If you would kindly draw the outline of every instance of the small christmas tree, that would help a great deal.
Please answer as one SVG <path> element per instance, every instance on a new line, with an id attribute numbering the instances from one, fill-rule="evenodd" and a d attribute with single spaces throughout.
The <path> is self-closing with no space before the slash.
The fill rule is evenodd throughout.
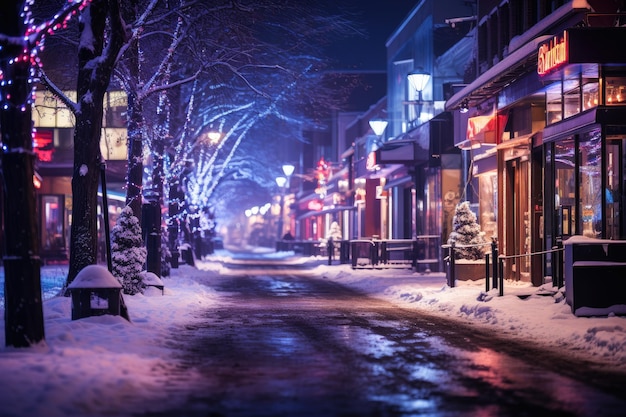
<path id="1" fill-rule="evenodd" d="M 483 244 L 487 242 L 482 231 L 475 215 L 470 208 L 469 202 L 465 201 L 456 206 L 455 213 L 453 220 L 453 230 L 449 235 L 448 244 L 456 244 L 454 252 L 455 259 L 480 260 L 484 258 L 485 254 L 485 246 L 459 247 L 461 245 L 474 245 Z"/>
<path id="2" fill-rule="evenodd" d="M 342 234 L 341 229 L 338 223 L 339 222 L 333 221 L 330 226 L 329 231 L 328 229 L 327 239 L 331 239 L 336 242 L 342 240 Z"/>
<path id="3" fill-rule="evenodd" d="M 133 213 L 131 208 L 128 206 L 122 210 L 116 224 L 111 231 L 112 273 L 119 281 L 123 288 L 124 293 L 132 295 L 139 293 L 143 293 L 144 287 L 140 273 L 142 272 L 144 264 L 146 260 L 146 249 L 143 245 L 141 226 L 138 219 Z"/>

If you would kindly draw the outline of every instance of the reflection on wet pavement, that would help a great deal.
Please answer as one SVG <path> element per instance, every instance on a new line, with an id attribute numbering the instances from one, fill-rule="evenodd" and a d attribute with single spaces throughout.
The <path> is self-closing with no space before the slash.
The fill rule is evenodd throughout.
<path id="1" fill-rule="evenodd" d="M 494 344 L 457 324 L 394 307 L 384 302 L 366 297 L 332 282 L 305 276 L 264 274 L 257 276 L 226 276 L 214 283 L 214 288 L 224 294 L 222 300 L 204 315 L 200 325 L 179 334 L 180 349 L 189 366 L 200 370 L 207 380 L 190 399 L 188 409 L 149 415 L 204 416 L 473 416 L 535 416 L 549 414 L 555 416 L 622 416 L 626 401 L 588 384 L 583 375 L 577 378 L 561 375 L 545 367 L 546 362 L 508 354 L 506 344 Z M 616 379 L 619 385 L 625 379 Z"/>

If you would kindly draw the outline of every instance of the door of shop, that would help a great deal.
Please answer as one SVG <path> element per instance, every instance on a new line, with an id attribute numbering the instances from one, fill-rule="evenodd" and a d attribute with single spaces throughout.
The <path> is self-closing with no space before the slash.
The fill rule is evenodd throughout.
<path id="1" fill-rule="evenodd" d="M 621 231 L 622 223 L 621 218 L 622 214 L 620 208 L 622 198 L 621 185 L 621 166 L 620 162 L 622 153 L 622 140 L 607 140 L 606 147 L 606 185 L 605 189 L 606 207 L 606 215 L 605 238 L 610 239 L 622 239 L 622 235 Z"/>
<path id="2" fill-rule="evenodd" d="M 505 165 L 503 197 L 504 198 L 503 225 L 504 239 L 503 243 L 505 255 L 521 255 L 530 253 L 531 234 L 529 193 L 530 175 L 530 163 L 527 155 L 506 161 Z M 505 278 L 524 281 L 530 281 L 530 259 L 527 255 L 507 259 L 505 266 Z"/>

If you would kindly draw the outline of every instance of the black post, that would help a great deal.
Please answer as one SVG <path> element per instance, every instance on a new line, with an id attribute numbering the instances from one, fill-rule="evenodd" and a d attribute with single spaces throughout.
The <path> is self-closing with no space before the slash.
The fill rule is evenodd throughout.
<path id="1" fill-rule="evenodd" d="M 342 240 L 340 243 L 340 264 L 345 264 L 349 262 L 350 256 L 350 242 L 347 240 Z"/>
<path id="2" fill-rule="evenodd" d="M 491 248 L 492 254 L 491 252 L 491 256 L 493 263 L 492 289 L 493 288 L 497 288 L 498 272 L 498 266 L 497 262 L 498 256 L 497 239 L 496 238 L 492 238 Z"/>
<path id="3" fill-rule="evenodd" d="M 490 263 L 490 256 L 487 252 L 487 254 L 485 254 L 485 289 L 487 293 L 489 290 L 489 283 Z"/>
<path id="4" fill-rule="evenodd" d="M 332 263 L 333 256 L 334 250 L 334 246 L 333 239 L 331 238 L 329 238 L 327 242 L 328 261 L 328 265 L 331 265 Z"/>
<path id="5" fill-rule="evenodd" d="M 557 237 L 556 240 L 556 245 L 552 248 L 556 250 L 554 251 L 552 258 L 552 282 L 554 287 L 561 288 L 563 285 L 563 243 L 561 238 Z"/>
<path id="6" fill-rule="evenodd" d="M 149 200 L 149 202 L 142 204 L 142 217 L 144 241 L 147 249 L 146 270 L 155 274 L 161 278 L 161 241 L 160 224 L 161 220 L 160 207 L 158 200 Z"/>
<path id="7" fill-rule="evenodd" d="M 498 285 L 499 292 L 499 296 L 503 296 L 503 287 L 504 267 L 504 258 L 499 258 L 499 287 Z"/>
<path id="8" fill-rule="evenodd" d="M 454 252 L 455 246 L 455 242 L 450 243 L 449 254 L 449 267 L 448 280 L 449 278 L 448 284 L 450 287 L 454 287 L 456 278 L 455 275 L 455 256 Z"/>
<path id="9" fill-rule="evenodd" d="M 380 244 L 380 262 L 384 264 L 387 264 L 389 259 L 388 260 L 388 256 L 387 241 L 381 241 Z"/>
<path id="10" fill-rule="evenodd" d="M 108 213 L 108 201 L 106 181 L 106 166 L 104 162 L 101 162 L 100 169 L 101 167 L 101 183 L 102 199 L 103 221 L 105 242 L 105 246 L 107 262 L 107 267 L 110 273 L 112 271 L 111 244 L 110 241 L 109 218 Z"/>

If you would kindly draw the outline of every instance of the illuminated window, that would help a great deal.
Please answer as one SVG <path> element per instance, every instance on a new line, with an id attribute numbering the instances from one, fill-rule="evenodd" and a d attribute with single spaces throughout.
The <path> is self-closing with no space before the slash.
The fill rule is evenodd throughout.
<path id="1" fill-rule="evenodd" d="M 605 103 L 607 106 L 618 105 L 626 105 L 626 77 L 606 77 L 605 82 Z"/>
<path id="2" fill-rule="evenodd" d="M 561 86 L 561 82 L 552 84 L 546 92 L 546 104 L 547 124 L 549 125 L 562 120 L 562 103 Z"/>

